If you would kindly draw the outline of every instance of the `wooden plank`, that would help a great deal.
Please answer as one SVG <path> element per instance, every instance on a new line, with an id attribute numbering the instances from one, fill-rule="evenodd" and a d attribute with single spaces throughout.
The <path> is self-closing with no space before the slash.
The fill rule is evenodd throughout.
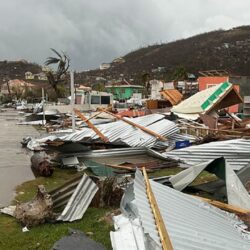
<path id="1" fill-rule="evenodd" d="M 243 209 L 232 205 L 228 204 L 215 200 L 210 199 L 197 196 L 193 195 L 194 197 L 199 199 L 210 204 L 219 208 L 226 211 L 233 213 L 244 215 L 250 214 L 250 210 Z"/>
<path id="2" fill-rule="evenodd" d="M 88 126 L 90 128 L 101 138 L 101 140 L 105 142 L 105 143 L 109 142 L 108 138 L 103 135 L 88 119 L 78 110 L 74 108 L 75 115 L 76 113 Z"/>
<path id="3" fill-rule="evenodd" d="M 105 110 L 102 111 L 113 116 L 118 119 L 123 121 L 141 130 L 146 133 L 151 135 L 161 140 L 161 141 L 165 141 L 168 139 L 151 130 L 142 126 L 131 121 L 119 116 Z"/>
<path id="4" fill-rule="evenodd" d="M 99 112 L 95 114 L 86 120 L 89 121 L 94 118 L 98 116 L 102 113 L 104 112 L 102 111 Z"/>
<path id="5" fill-rule="evenodd" d="M 162 217 L 156 200 L 153 193 L 147 174 L 146 170 L 147 169 L 143 168 L 143 173 L 146 186 L 146 190 L 149 202 L 151 206 L 152 211 L 154 216 L 157 228 L 160 238 L 162 245 L 163 250 L 173 250 L 173 247 L 169 236 L 165 225 Z"/>

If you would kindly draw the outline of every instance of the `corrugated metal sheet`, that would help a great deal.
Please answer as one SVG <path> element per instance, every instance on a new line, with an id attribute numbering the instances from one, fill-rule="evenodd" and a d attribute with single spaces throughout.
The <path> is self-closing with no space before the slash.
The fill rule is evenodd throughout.
<path id="1" fill-rule="evenodd" d="M 56 209 L 61 208 L 67 204 L 71 196 L 74 192 L 80 181 L 82 177 L 83 176 L 79 176 L 65 183 L 61 186 L 49 192 L 50 196 L 51 195 L 53 202 L 53 208 Z"/>
<path id="2" fill-rule="evenodd" d="M 78 157 L 87 158 L 97 158 L 108 157 L 123 156 L 140 155 L 144 154 L 148 152 L 148 149 L 143 147 L 139 147 L 137 148 L 120 148 L 106 149 L 92 150 L 80 153 L 71 153 L 63 154 L 68 156 L 71 155 Z"/>
<path id="3" fill-rule="evenodd" d="M 132 147 L 151 147 L 159 140 L 156 138 L 146 133 L 141 130 L 134 127 L 128 124 L 123 121 L 118 121 L 106 124 L 103 124 L 96 126 L 103 135 L 108 138 L 111 143 L 122 143 Z M 125 118 L 132 121 L 135 123 L 145 127 L 154 132 L 163 136 L 167 137 L 176 133 L 179 132 L 179 129 L 174 122 L 167 120 L 164 115 L 158 114 L 153 114 L 145 116 L 134 118 Z M 51 136 L 47 138 L 47 139 L 52 141 L 57 140 L 67 141 L 71 141 L 75 142 L 84 140 L 86 142 L 96 140 L 100 139 L 99 138 L 94 131 L 88 128 L 83 128 L 82 130 L 63 136 Z M 38 142 L 45 142 L 46 138 L 41 139 L 43 140 L 35 140 Z"/>
<path id="4" fill-rule="evenodd" d="M 191 146 L 186 148 L 174 150 L 169 152 L 166 152 L 162 154 L 165 157 L 169 157 L 178 160 L 180 160 L 188 164 L 192 165 L 211 160 L 221 157 L 224 157 L 227 161 L 232 167 L 233 169 L 238 170 L 247 165 L 250 161 L 250 140 L 242 139 L 235 139 L 237 140 L 232 140 L 212 142 L 199 145 Z"/>
<path id="5" fill-rule="evenodd" d="M 146 250 L 148 249 L 145 244 L 146 242 L 145 236 L 142 227 L 138 218 L 133 220 L 130 220 L 123 215 L 121 214 L 122 215 L 115 216 L 113 217 L 114 223 L 115 232 L 110 231 L 110 236 L 113 250 Z"/>
<path id="6" fill-rule="evenodd" d="M 180 103 L 183 97 L 183 95 L 176 89 L 168 89 L 161 91 L 162 96 L 172 104 L 172 106 L 176 105 Z"/>
<path id="7" fill-rule="evenodd" d="M 150 183 L 161 213 L 172 243 L 175 250 L 192 250 L 196 249 L 202 250 L 206 249 L 215 250 L 223 250 L 250 249 L 250 234 L 242 229 L 246 226 L 233 214 L 230 214 L 197 199 L 151 180 Z M 137 171 L 135 176 L 134 189 L 135 201 L 142 224 L 144 228 L 144 232 L 149 234 L 159 245 L 160 243 L 151 208 L 148 202 L 145 189 L 144 179 L 141 172 Z"/>
<path id="8" fill-rule="evenodd" d="M 58 190 L 59 194 L 58 196 L 59 202 L 57 199 L 58 205 L 61 197 L 61 203 L 59 204 L 66 203 L 64 202 L 68 199 L 65 198 L 70 196 L 70 197 L 63 211 L 57 219 L 57 220 L 68 221 L 72 221 L 76 220 L 81 219 L 83 215 L 87 209 L 98 189 L 97 185 L 85 174 L 83 176 L 75 188 L 75 184 L 77 180 L 68 186 L 68 185 L 64 187 L 64 192 L 62 192 L 63 189 Z M 73 188 L 73 194 L 72 191 L 72 186 Z M 54 192 L 54 197 L 56 196 Z M 52 194 L 52 198 L 53 200 L 53 196 Z M 67 190 L 68 192 L 65 191 Z"/>

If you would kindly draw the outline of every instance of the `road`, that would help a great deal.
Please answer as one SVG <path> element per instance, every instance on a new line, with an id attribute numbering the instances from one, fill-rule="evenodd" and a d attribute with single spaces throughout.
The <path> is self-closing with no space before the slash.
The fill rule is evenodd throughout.
<path id="1" fill-rule="evenodd" d="M 9 110 L 4 112 L 0 112 L 0 177 L 0 207 L 4 206 L 9 205 L 15 194 L 15 187 L 20 184 L 26 181 L 34 179 L 34 176 L 31 170 L 30 165 L 30 152 L 23 148 L 20 143 L 23 137 L 30 136 L 39 136 L 39 133 L 31 126 L 20 125 L 16 125 L 19 118 L 17 111 Z"/>

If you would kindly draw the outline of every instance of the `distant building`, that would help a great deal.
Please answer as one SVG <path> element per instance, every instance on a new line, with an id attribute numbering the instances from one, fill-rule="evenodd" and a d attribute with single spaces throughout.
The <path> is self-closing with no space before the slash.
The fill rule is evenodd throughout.
<path id="1" fill-rule="evenodd" d="M 158 68 L 154 68 L 150 71 L 152 71 L 152 73 L 158 73 L 156 72 L 161 73 L 165 73 L 167 69 L 165 68 L 167 67 L 156 67 Z"/>
<path id="2" fill-rule="evenodd" d="M 102 63 L 100 66 L 100 70 L 105 70 L 110 68 L 111 66 L 111 64 L 109 63 Z"/>
<path id="3" fill-rule="evenodd" d="M 47 81 L 48 79 L 46 73 L 42 72 L 35 75 L 36 77 L 37 75 L 38 80 L 43 81 Z"/>
<path id="4" fill-rule="evenodd" d="M 98 106 L 107 107 L 113 103 L 113 98 L 112 94 L 106 92 L 92 91 L 90 87 L 85 87 L 84 85 L 85 88 L 82 87 L 77 89 L 75 98 L 76 100 L 76 104 L 80 104 L 82 105 L 86 104 L 92 106 Z"/>
<path id="5" fill-rule="evenodd" d="M 32 72 L 26 72 L 25 75 L 25 79 L 28 80 L 35 80 L 46 81 L 48 80 L 47 77 L 46 73 L 42 72 L 37 74 L 33 74 Z"/>
<path id="6" fill-rule="evenodd" d="M 163 86 L 164 88 L 164 83 L 162 81 L 158 80 L 153 80 L 149 81 L 149 83 L 151 87 L 150 95 L 150 99 L 154 100 L 158 100 L 162 98 L 160 92 L 164 89 Z"/>
<path id="7" fill-rule="evenodd" d="M 161 100 L 162 98 L 162 94 L 160 93 L 164 90 L 167 90 L 176 89 L 183 95 L 186 97 L 188 97 L 198 92 L 198 84 L 195 80 L 195 82 L 189 81 L 179 81 L 165 82 L 158 80 L 151 80 L 149 83 L 151 87 L 150 90 L 150 99 L 153 100 Z"/>
<path id="8" fill-rule="evenodd" d="M 112 93 L 114 97 L 114 100 L 121 101 L 125 101 L 133 97 L 133 94 L 140 93 L 144 92 L 143 91 L 143 86 L 139 85 L 133 85 L 128 82 L 129 81 L 123 80 L 114 84 L 105 86 L 106 89 L 108 93 Z"/>
<path id="9" fill-rule="evenodd" d="M 36 86 L 33 84 L 29 83 L 22 80 L 16 79 L 12 80 L 9 80 L 8 83 L 6 83 L 2 84 L 1 89 L 1 93 L 4 94 L 9 94 L 9 89 L 11 94 L 17 94 L 21 96 L 22 95 L 27 91 L 32 89 Z"/>
<path id="10" fill-rule="evenodd" d="M 28 80 L 33 80 L 34 78 L 34 76 L 32 72 L 26 72 L 25 75 L 25 79 Z"/>
<path id="11" fill-rule="evenodd" d="M 42 69 L 43 72 L 48 72 L 53 70 L 48 66 L 43 66 Z"/>
<path id="12" fill-rule="evenodd" d="M 120 64 L 120 63 L 124 63 L 125 61 L 125 59 L 121 57 L 115 59 L 111 62 L 113 63 Z"/>

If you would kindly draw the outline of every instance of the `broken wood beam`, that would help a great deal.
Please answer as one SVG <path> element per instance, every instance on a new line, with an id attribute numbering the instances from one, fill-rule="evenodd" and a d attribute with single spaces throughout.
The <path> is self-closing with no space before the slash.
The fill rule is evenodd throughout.
<path id="1" fill-rule="evenodd" d="M 143 169 L 143 173 L 146 187 L 146 191 L 148 198 L 154 217 L 156 224 L 157 229 L 159 234 L 162 245 L 163 250 L 173 250 L 173 247 L 169 236 L 165 225 L 162 217 L 156 200 L 149 181 L 145 167 Z"/>
<path id="2" fill-rule="evenodd" d="M 127 123 L 128 124 L 133 126 L 141 130 L 146 133 L 159 139 L 162 141 L 166 141 L 168 139 L 163 136 L 149 129 L 144 127 L 129 120 L 119 116 L 120 115 L 117 115 L 105 110 L 102 111 L 104 112 L 115 117 L 116 119 L 121 120 Z"/>
<path id="3" fill-rule="evenodd" d="M 76 114 L 87 124 L 89 128 L 93 130 L 101 139 L 103 141 L 106 143 L 110 142 L 109 141 L 108 138 L 103 135 L 101 131 L 96 128 L 84 115 L 78 110 L 74 108 L 74 110 L 75 114 Z"/>
<path id="4" fill-rule="evenodd" d="M 102 111 L 99 112 L 95 114 L 86 120 L 89 121 L 94 118 L 98 116 L 102 113 L 104 112 Z"/>
<path id="5" fill-rule="evenodd" d="M 224 203 L 219 201 L 206 198 L 201 197 L 194 195 L 192 196 L 196 198 L 197 198 L 214 206 L 226 211 L 233 213 L 244 215 L 250 214 L 250 210 L 243 209 L 229 204 Z"/>

